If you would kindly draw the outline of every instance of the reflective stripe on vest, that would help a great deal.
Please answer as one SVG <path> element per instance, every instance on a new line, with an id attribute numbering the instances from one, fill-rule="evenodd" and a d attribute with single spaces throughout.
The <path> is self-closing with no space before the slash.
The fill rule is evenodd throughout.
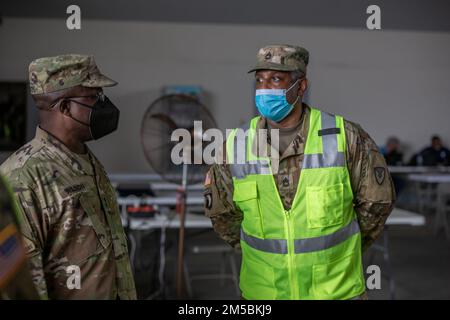
<path id="1" fill-rule="evenodd" d="M 241 228 L 241 239 L 245 242 L 251 247 L 260 251 L 271 253 L 286 254 L 288 253 L 287 246 L 287 241 L 284 239 L 262 239 L 246 234 Z"/>
<path id="2" fill-rule="evenodd" d="M 258 161 L 254 161 L 248 162 L 244 164 L 235 164 L 231 165 L 230 169 L 232 176 L 238 179 L 240 179 L 244 178 L 248 175 L 253 174 L 271 174 L 270 166 L 268 162 L 267 161 L 263 161 L 257 160 Z"/>
<path id="3" fill-rule="evenodd" d="M 322 140 L 323 153 L 317 154 L 305 154 L 302 167 L 304 169 L 335 167 L 341 167 L 345 166 L 345 156 L 344 152 L 339 152 L 338 147 L 337 134 L 340 133 L 340 129 L 336 127 L 336 116 L 325 112 L 321 112 L 321 129 L 318 133 Z M 271 174 L 270 165 L 267 160 L 253 160 L 247 161 L 245 158 L 248 140 L 246 135 L 243 137 L 235 134 L 233 144 L 233 163 L 230 163 L 230 169 L 232 177 L 239 179 L 242 179 L 251 174 Z M 249 128 L 248 124 L 240 128 L 246 132 Z M 244 152 L 238 152 L 239 145 L 242 147 Z M 249 129 L 254 130 L 254 128 Z"/>
<path id="4" fill-rule="evenodd" d="M 345 241 L 360 231 L 357 220 L 355 219 L 346 226 L 331 234 L 318 237 L 301 239 L 294 239 L 294 250 L 296 254 L 301 253 L 305 253 L 323 250 L 333 247 Z M 287 241 L 284 239 L 262 239 L 247 235 L 241 228 L 241 239 L 251 247 L 257 250 L 270 253 L 287 254 Z"/>
<path id="5" fill-rule="evenodd" d="M 267 160 L 251 160 L 247 161 L 245 158 L 246 154 L 247 142 L 247 135 L 244 135 L 244 137 L 235 134 L 233 142 L 233 161 L 230 165 L 231 176 L 238 179 L 242 179 L 251 174 L 271 174 L 270 166 Z M 249 129 L 249 123 L 247 124 L 239 128 L 245 132 Z M 243 152 L 238 152 L 239 145 L 242 149 L 240 150 Z"/>
<path id="6" fill-rule="evenodd" d="M 313 168 L 336 167 L 340 167 L 345 166 L 345 157 L 343 152 L 339 152 L 338 150 L 337 133 L 340 133 L 339 128 L 335 128 L 336 124 L 336 116 L 325 112 L 321 112 L 321 130 L 317 133 L 322 137 L 323 153 L 321 154 L 305 154 L 302 168 L 307 169 Z"/>

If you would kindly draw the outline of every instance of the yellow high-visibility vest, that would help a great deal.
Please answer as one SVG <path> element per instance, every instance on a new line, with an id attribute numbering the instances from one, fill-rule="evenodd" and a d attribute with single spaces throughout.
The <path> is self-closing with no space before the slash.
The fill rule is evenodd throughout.
<path id="1" fill-rule="evenodd" d="M 356 297 L 366 291 L 362 265 L 361 236 L 353 205 L 353 194 L 346 159 L 346 143 L 343 118 L 311 108 L 309 129 L 305 147 L 303 163 L 296 194 L 290 210 L 284 210 L 273 176 L 270 158 L 256 155 L 252 152 L 257 134 L 256 126 L 260 117 L 253 118 L 248 125 L 247 136 L 240 135 L 236 129 L 231 132 L 227 139 L 227 158 L 233 178 L 233 201 L 243 213 L 241 233 L 242 262 L 240 276 L 240 286 L 244 299 L 348 299 Z"/>

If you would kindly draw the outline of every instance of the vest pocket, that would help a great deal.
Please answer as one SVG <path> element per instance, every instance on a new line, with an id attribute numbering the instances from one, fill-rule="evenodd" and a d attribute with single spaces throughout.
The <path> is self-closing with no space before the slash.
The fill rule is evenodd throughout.
<path id="1" fill-rule="evenodd" d="M 272 300 L 276 299 L 276 291 L 274 288 L 274 269 L 264 264 L 255 262 L 247 257 L 244 257 L 242 261 L 240 276 L 240 287 L 243 297 L 248 300 Z"/>
<path id="2" fill-rule="evenodd" d="M 234 185 L 233 200 L 239 209 L 243 212 L 243 216 L 242 227 L 246 233 L 258 237 L 263 238 L 264 236 L 262 225 L 263 223 L 258 198 L 257 185 L 255 181 L 246 181 L 244 182 L 235 182 Z"/>
<path id="3" fill-rule="evenodd" d="M 365 288 L 362 273 L 361 258 L 359 254 L 353 253 L 349 255 L 329 263 L 313 265 L 313 293 L 316 299 L 348 299 L 364 292 Z"/>
<path id="4" fill-rule="evenodd" d="M 320 228 L 342 224 L 343 222 L 343 183 L 327 186 L 310 186 L 306 187 L 307 222 L 309 228 Z"/>

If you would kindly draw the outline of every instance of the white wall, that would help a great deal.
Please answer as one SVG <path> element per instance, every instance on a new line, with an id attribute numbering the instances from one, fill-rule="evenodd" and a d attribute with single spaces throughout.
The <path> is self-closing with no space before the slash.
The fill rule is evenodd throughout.
<path id="1" fill-rule="evenodd" d="M 67 31 L 64 20 L 5 19 L 0 27 L 0 80 L 26 80 L 28 63 L 37 57 L 68 53 L 94 54 L 97 62 L 103 72 L 119 82 L 119 86 L 105 90 L 122 111 L 119 131 L 90 145 L 110 172 L 148 172 L 150 169 L 141 151 L 139 132 L 141 118 L 151 101 L 158 97 L 162 86 L 170 84 L 190 84 L 203 86 L 210 97 L 210 108 L 221 129 L 236 127 L 253 114 L 253 77 L 245 72 L 253 65 L 258 48 L 267 44 L 280 43 L 301 44 L 309 50 L 311 56 L 309 70 L 311 104 L 324 110 L 341 114 L 348 119 L 359 123 L 368 131 L 378 144 L 383 144 L 387 136 L 394 134 L 408 145 L 408 152 L 425 146 L 432 134 L 440 134 L 450 145 L 450 60 L 450 33 L 442 33 L 287 27 L 233 25 L 95 21 L 83 21 L 82 31 Z"/>

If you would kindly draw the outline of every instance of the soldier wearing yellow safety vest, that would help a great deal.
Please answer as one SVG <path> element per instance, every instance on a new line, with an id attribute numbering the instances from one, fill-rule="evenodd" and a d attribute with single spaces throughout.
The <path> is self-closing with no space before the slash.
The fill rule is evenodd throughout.
<path id="1" fill-rule="evenodd" d="M 242 262 L 240 276 L 240 287 L 244 299 L 351 299 L 365 297 L 365 284 L 362 265 L 362 252 L 379 236 L 395 201 L 394 187 L 383 157 L 373 141 L 361 127 L 338 116 L 308 106 L 301 101 L 307 88 L 306 69 L 309 58 L 309 52 L 301 47 L 285 45 L 263 47 L 257 54 L 257 65 L 249 72 L 255 72 L 256 84 L 255 102 L 260 114 L 241 128 L 231 131 L 224 146 L 225 163 L 212 165 L 205 178 L 205 210 L 218 234 L 232 246 L 242 251 Z"/>

